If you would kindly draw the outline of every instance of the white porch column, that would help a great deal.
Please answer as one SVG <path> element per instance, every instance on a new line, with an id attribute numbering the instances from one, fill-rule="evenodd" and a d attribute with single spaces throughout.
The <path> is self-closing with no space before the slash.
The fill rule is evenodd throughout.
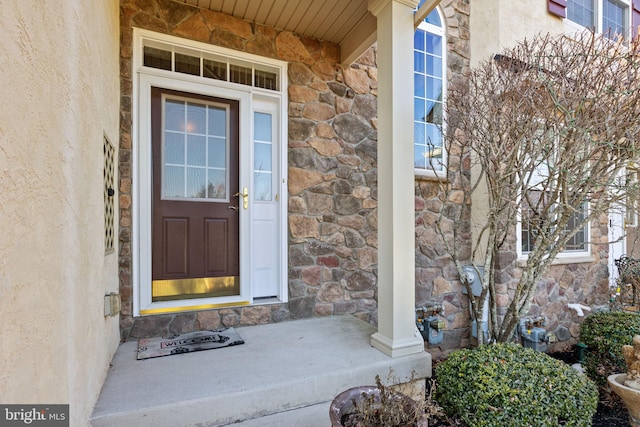
<path id="1" fill-rule="evenodd" d="M 415 326 L 415 254 L 413 128 L 414 103 L 413 60 L 414 20 L 413 12 L 419 0 L 369 0 L 369 9 L 377 18 L 378 62 L 378 332 L 372 335 L 371 342 L 374 347 L 392 357 L 424 352 L 424 343 Z"/>

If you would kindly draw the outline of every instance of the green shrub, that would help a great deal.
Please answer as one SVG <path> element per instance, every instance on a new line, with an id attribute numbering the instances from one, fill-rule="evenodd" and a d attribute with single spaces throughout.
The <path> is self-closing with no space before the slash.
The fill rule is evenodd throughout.
<path id="1" fill-rule="evenodd" d="M 554 359 L 547 355 L 512 343 L 481 346 L 477 349 L 463 350 L 452 353 L 447 359 L 436 367 L 435 373 L 438 383 L 436 400 L 451 415 L 457 414 L 470 426 L 479 427 L 488 426 L 512 427 L 591 426 L 592 416 L 596 411 L 598 396 L 597 388 L 588 378 L 564 363 Z"/>
<path id="2" fill-rule="evenodd" d="M 580 339 L 587 347 L 583 365 L 588 376 L 595 381 L 597 385 L 602 386 L 607 383 L 607 377 L 612 374 L 626 372 L 627 368 L 621 350 L 623 345 L 632 343 L 633 336 L 640 334 L 640 314 L 623 311 L 609 311 L 607 312 L 597 312 L 587 317 L 581 325 Z"/>

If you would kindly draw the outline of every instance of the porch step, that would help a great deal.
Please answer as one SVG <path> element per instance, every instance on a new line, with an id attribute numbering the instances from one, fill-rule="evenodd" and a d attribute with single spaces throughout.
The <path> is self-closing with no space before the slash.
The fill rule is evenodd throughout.
<path id="1" fill-rule="evenodd" d="M 295 427 L 326 427 L 330 426 L 329 415 L 329 411 L 330 401 L 323 403 L 296 409 L 277 413 L 262 417 L 235 423 L 227 427 L 284 427 L 288 426 Z"/>
<path id="2" fill-rule="evenodd" d="M 236 328 L 246 344 L 238 346 L 137 361 L 136 356 L 137 342 L 126 342 L 118 349 L 91 419 L 93 427 L 110 427 L 151 426 L 158 427 L 235 425 L 240 426 L 301 426 L 329 425 L 328 411 L 329 403 L 339 392 L 354 386 L 373 384 L 376 374 L 385 380 L 391 371 L 394 378 L 402 382 L 412 378 L 425 378 L 431 376 L 431 356 L 426 352 L 392 359 L 370 346 L 370 337 L 375 331 L 374 327 L 352 316 L 332 316 Z"/>

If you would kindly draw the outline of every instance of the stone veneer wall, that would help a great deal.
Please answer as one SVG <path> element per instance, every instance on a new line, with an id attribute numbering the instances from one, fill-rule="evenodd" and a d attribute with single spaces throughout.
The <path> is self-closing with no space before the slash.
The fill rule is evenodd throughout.
<path id="1" fill-rule="evenodd" d="M 121 0 L 121 54 L 120 227 L 120 289 L 123 303 L 121 326 L 123 339 L 217 327 L 275 322 L 293 318 L 350 313 L 376 325 L 377 319 L 377 178 L 376 145 L 377 88 L 375 47 L 371 48 L 351 67 L 343 69 L 339 64 L 339 48 L 334 45 L 240 20 L 223 14 L 198 9 L 166 0 Z M 289 173 L 289 303 L 132 318 L 131 276 L 131 118 L 132 92 L 131 47 L 133 26 L 284 60 L 289 63 L 289 139 L 288 143 Z M 454 349 L 468 346 L 470 329 L 467 297 L 461 294 L 462 286 L 450 259 L 438 241 L 433 225 L 442 203 L 436 182 L 420 179 L 415 184 L 416 236 L 416 307 L 437 301 L 446 307 L 447 330 L 442 345 L 426 347 L 438 359 Z M 555 331 L 561 340 L 560 346 L 575 343 L 581 318 L 565 309 L 568 302 L 597 305 L 606 303 L 607 291 L 606 243 L 594 251 L 595 263 L 556 265 L 540 284 L 530 314 L 546 314 L 550 319 L 549 330 Z M 462 78 L 469 69 L 469 0 L 442 0 L 441 7 L 447 20 L 448 62 L 448 80 Z M 510 250 L 501 255 L 500 300 L 506 305 L 508 293 L 521 273 L 515 261 L 515 235 Z M 592 227 L 592 240 L 607 239 L 605 221 Z M 457 196 L 446 201 L 448 209 L 468 209 Z M 460 175 L 454 173 L 451 179 L 453 187 L 461 185 Z M 452 226 L 468 230 L 470 224 L 466 221 Z"/>
<path id="2" fill-rule="evenodd" d="M 121 88 L 120 193 L 120 290 L 122 298 L 121 328 L 123 339 L 189 331 L 204 328 L 277 322 L 285 319 L 348 313 L 376 324 L 377 213 L 376 128 L 377 104 L 376 50 L 372 47 L 351 67 L 343 69 L 339 64 L 339 46 L 248 22 L 220 13 L 199 9 L 167 0 L 121 0 Z M 132 183 L 131 179 L 132 33 L 133 26 L 288 61 L 289 130 L 288 153 L 289 173 L 289 303 L 222 309 L 132 318 L 131 227 Z"/>
<path id="3" fill-rule="evenodd" d="M 443 201 L 443 196 L 440 190 L 441 184 L 429 179 L 416 179 L 415 191 L 416 273 L 416 306 L 421 307 L 431 303 L 440 303 L 444 304 L 447 324 L 443 343 L 433 347 L 426 344 L 428 351 L 437 357 L 446 351 L 468 346 L 469 324 L 468 301 L 462 293 L 462 285 L 451 259 L 441 242 L 434 225 L 444 203 L 444 212 L 452 211 L 450 217 L 456 216 L 453 211 L 464 210 L 466 220 L 458 223 L 449 222 L 449 238 L 453 239 L 453 227 L 463 231 L 459 234 L 469 234 L 470 225 L 468 217 L 470 206 L 463 204 L 463 194 L 461 190 L 464 180 L 461 173 L 469 170 L 469 158 L 462 164 L 449 164 L 449 183 L 452 187 L 449 198 Z M 448 81 L 463 79 L 469 71 L 470 57 L 469 0 L 443 0 L 440 5 L 447 21 L 447 49 Z"/>
<path id="4" fill-rule="evenodd" d="M 420 307 L 434 303 L 441 303 L 445 309 L 446 328 L 443 343 L 433 346 L 427 345 L 428 350 L 436 360 L 456 349 L 468 347 L 471 343 L 469 305 L 467 296 L 462 294 L 462 286 L 458 275 L 433 227 L 442 203 L 437 184 L 424 181 L 416 184 L 416 306 Z M 591 226 L 592 262 L 558 264 L 552 266 L 546 277 L 539 282 L 528 316 L 545 315 L 548 321 L 544 328 L 557 334 L 558 342 L 549 347 L 549 351 L 563 350 L 577 343 L 580 325 L 584 317 L 578 317 L 574 311 L 567 308 L 567 304 L 576 302 L 595 308 L 605 306 L 609 299 L 607 223 L 606 215 L 599 221 L 594 221 Z M 509 242 L 498 258 L 496 284 L 498 308 L 498 315 L 504 315 L 509 303 L 509 294 L 513 294 L 523 267 L 516 259 L 516 237 L 514 232 Z M 468 230 L 469 224 L 466 222 L 452 225 Z M 468 210 L 470 206 L 456 207 L 455 201 L 449 201 L 451 208 L 463 208 Z"/>

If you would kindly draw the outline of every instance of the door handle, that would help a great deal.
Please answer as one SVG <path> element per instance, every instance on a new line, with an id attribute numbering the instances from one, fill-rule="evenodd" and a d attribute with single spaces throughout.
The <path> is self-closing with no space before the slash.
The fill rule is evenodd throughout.
<path id="1" fill-rule="evenodd" d="M 228 206 L 229 211 L 230 210 L 233 210 L 238 211 L 239 207 L 237 206 L 230 205 L 232 206 Z"/>
<path id="2" fill-rule="evenodd" d="M 242 197 L 243 199 L 243 207 L 246 211 L 248 208 L 248 188 L 246 187 L 244 187 L 242 193 L 238 192 L 239 193 L 234 194 L 234 197 Z"/>

